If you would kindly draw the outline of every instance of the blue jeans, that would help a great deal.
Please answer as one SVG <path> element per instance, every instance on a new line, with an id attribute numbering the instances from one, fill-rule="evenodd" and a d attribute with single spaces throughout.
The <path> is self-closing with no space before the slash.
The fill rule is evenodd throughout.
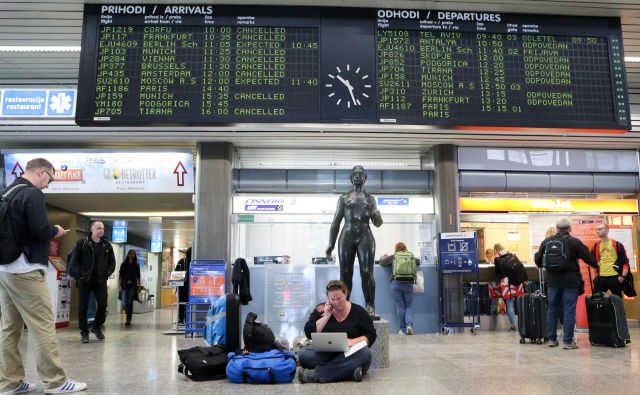
<path id="1" fill-rule="evenodd" d="M 312 346 L 307 346 L 302 349 L 299 354 L 300 365 L 304 368 L 309 369 L 314 369 L 317 377 L 323 383 L 349 380 L 353 380 L 353 372 L 357 367 L 361 367 L 363 375 L 367 372 L 371 364 L 372 358 L 372 354 L 369 347 L 365 347 L 346 358 L 343 352 L 333 353 L 335 352 L 317 352 L 313 350 Z"/>
<path id="2" fill-rule="evenodd" d="M 517 320 L 515 310 L 515 304 L 516 298 L 514 297 L 510 297 L 512 298 L 504 299 L 504 300 L 506 307 L 508 318 L 511 326 L 513 327 L 517 327 Z"/>
<path id="3" fill-rule="evenodd" d="M 402 331 L 406 331 L 407 326 L 413 326 L 412 312 L 413 282 L 409 281 L 399 281 L 393 280 L 390 286 L 395 302 L 399 324 Z"/>
<path id="4" fill-rule="evenodd" d="M 548 287 L 547 291 L 548 303 L 547 321 L 548 331 L 548 336 L 550 341 L 557 341 L 557 335 L 556 333 L 557 329 L 558 318 L 563 316 L 563 342 L 568 344 L 573 342 L 574 333 L 576 321 L 576 306 L 578 298 L 578 288 L 570 288 Z"/>
<path id="5" fill-rule="evenodd" d="M 122 293 L 122 303 L 125 310 L 126 316 L 126 320 L 130 322 L 132 317 L 133 309 L 133 302 L 134 296 L 137 291 L 137 285 L 134 283 L 128 284 L 124 286 Z"/>

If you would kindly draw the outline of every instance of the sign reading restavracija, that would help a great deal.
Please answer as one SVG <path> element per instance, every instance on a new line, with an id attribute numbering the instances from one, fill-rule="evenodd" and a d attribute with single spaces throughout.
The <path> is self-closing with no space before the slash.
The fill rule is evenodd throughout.
<path id="1" fill-rule="evenodd" d="M 435 125 L 466 128 L 483 127 L 570 129 L 606 131 L 630 130 L 620 19 L 530 15 L 483 12 L 385 9 L 193 5 L 85 5 L 85 12 L 76 122 L 81 125 L 215 124 L 244 123 L 335 123 Z"/>

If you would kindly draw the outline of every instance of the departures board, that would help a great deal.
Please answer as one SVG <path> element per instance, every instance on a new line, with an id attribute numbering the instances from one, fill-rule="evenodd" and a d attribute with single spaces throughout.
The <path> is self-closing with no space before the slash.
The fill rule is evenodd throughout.
<path id="1" fill-rule="evenodd" d="M 505 128 L 511 130 L 526 128 L 629 131 L 630 123 L 620 19 L 449 11 L 349 8 L 188 5 L 85 5 L 85 9 L 76 119 L 78 125 L 131 126 L 158 125 L 219 125 L 243 123 L 323 123 L 428 125 L 456 128 Z"/>

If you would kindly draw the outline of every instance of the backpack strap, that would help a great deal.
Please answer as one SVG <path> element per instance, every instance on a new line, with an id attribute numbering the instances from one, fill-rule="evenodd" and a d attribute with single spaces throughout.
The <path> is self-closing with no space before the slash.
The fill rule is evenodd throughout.
<path id="1" fill-rule="evenodd" d="M 29 187 L 29 185 L 27 184 L 18 184 L 5 191 L 5 193 L 3 194 L 1 199 L 4 200 L 11 201 L 15 196 L 19 190 L 25 187 Z"/>

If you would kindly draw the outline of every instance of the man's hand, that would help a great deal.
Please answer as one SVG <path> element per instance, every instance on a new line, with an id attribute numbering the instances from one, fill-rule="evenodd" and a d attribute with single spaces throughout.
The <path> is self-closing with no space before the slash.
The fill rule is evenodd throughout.
<path id="1" fill-rule="evenodd" d="M 626 276 L 620 275 L 619 274 L 618 279 L 619 283 L 623 283 L 625 280 Z"/>
<path id="2" fill-rule="evenodd" d="M 333 251 L 334 247 L 334 246 L 331 246 L 331 245 L 326 248 L 325 253 L 327 257 L 330 257 Z"/>
<path id="3" fill-rule="evenodd" d="M 66 230 L 60 226 L 59 225 L 55 225 L 55 227 L 57 230 L 57 232 L 55 236 L 53 237 L 56 239 L 60 238 L 66 235 L 69 231 L 68 229 Z"/>

